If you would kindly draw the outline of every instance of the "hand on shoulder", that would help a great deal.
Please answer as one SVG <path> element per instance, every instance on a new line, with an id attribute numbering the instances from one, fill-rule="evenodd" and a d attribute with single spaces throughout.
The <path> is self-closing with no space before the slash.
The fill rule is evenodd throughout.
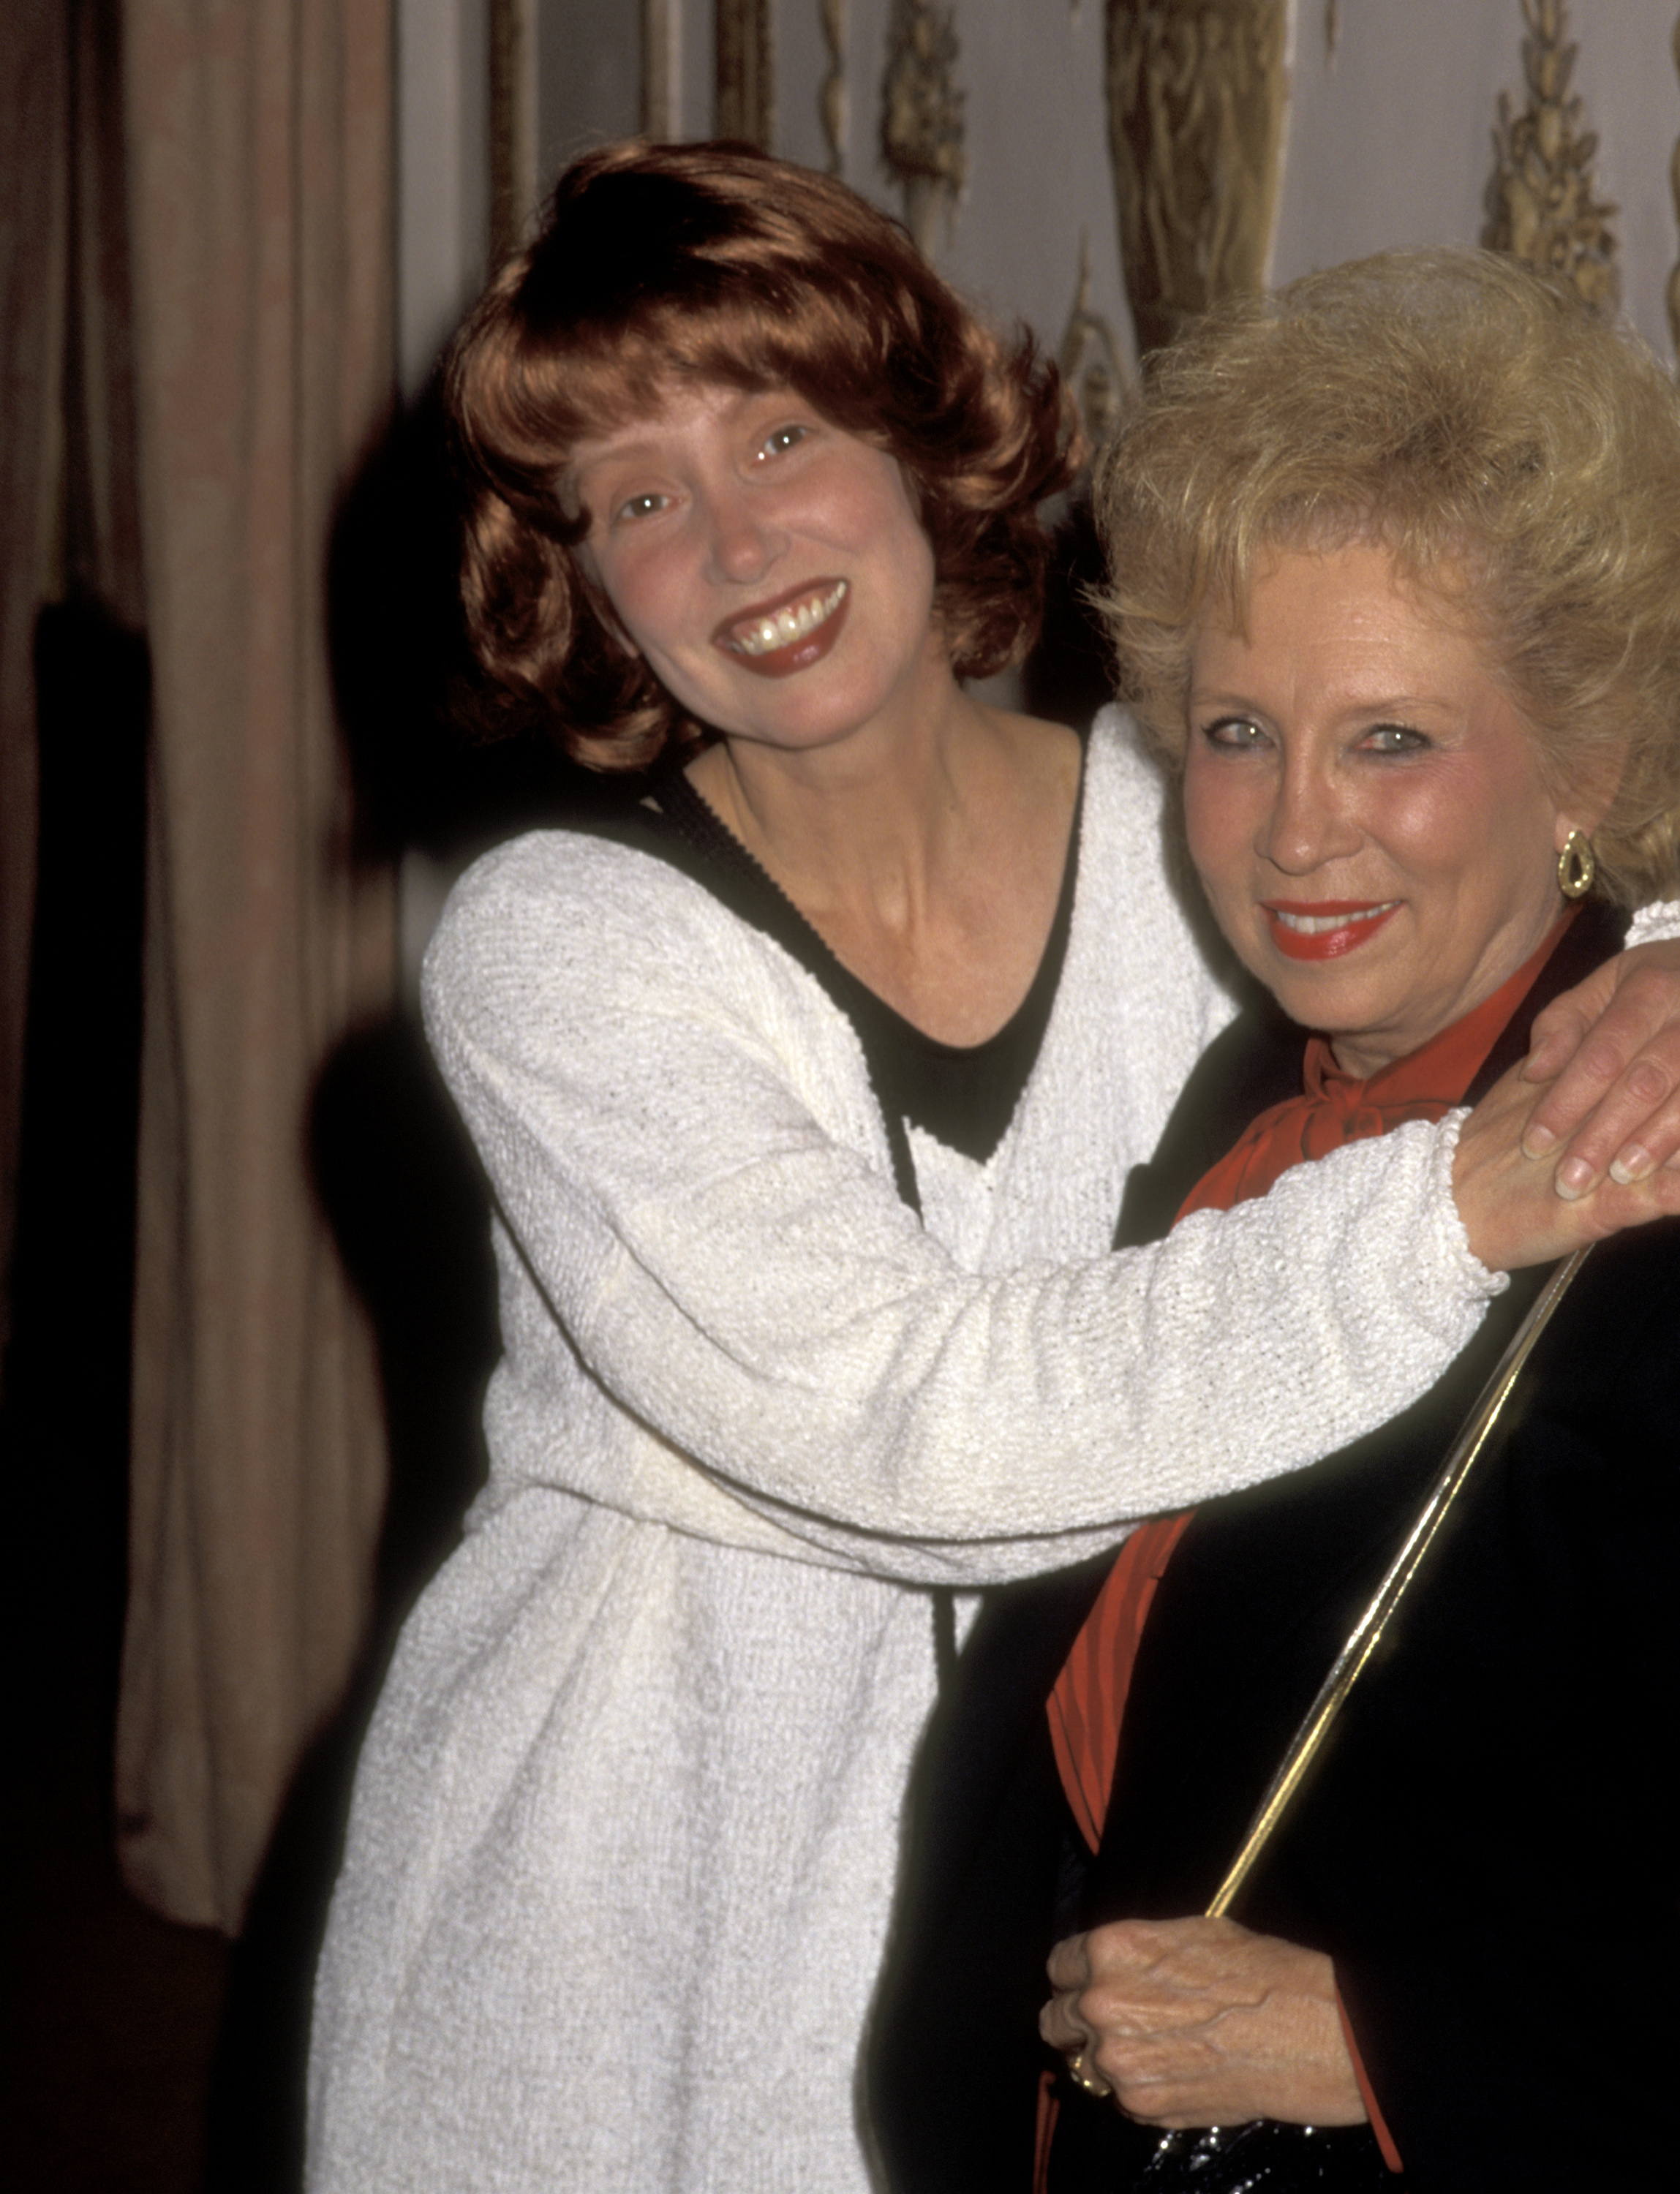
<path id="1" fill-rule="evenodd" d="M 1473 1254 L 1491 1270 L 1510 1271 L 1552 1261 L 1610 1234 L 1680 1211 L 1680 1166 L 1667 1163 L 1625 1185 L 1602 1174 L 1589 1193 L 1571 1196 L 1561 1192 L 1553 1156 L 1529 1157 L 1522 1147 L 1525 1131 L 1547 1094 L 1526 1077 L 1526 1066 L 1512 1067 L 1480 1101 L 1461 1128 L 1453 1168 L 1453 1194 Z"/>

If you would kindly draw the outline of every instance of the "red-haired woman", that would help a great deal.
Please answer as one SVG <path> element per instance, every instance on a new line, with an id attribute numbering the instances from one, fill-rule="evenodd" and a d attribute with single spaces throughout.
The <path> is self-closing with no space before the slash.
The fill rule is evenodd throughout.
<path id="1" fill-rule="evenodd" d="M 326 2191 L 866 2187 L 854 2098 L 857 2048 L 883 1941 L 907 1765 L 952 1640 L 952 1592 L 1059 1565 L 1112 1543 L 1131 1518 L 1247 1482 L 1256 1466 L 1223 1397 L 1182 1377 L 1189 1336 L 1220 1335 L 1234 1376 L 1288 1428 L 1269 1460 L 1280 1470 L 1379 1422 L 1431 1379 L 1476 1324 L 1498 1268 L 1551 1254 L 1656 1203 L 1619 1188 L 1569 1203 L 1510 1149 L 1528 1093 L 1453 1144 L 1451 1129 L 1412 1130 L 1294 1174 L 1276 1195 L 1133 1256 L 1106 1254 L 1122 1186 L 1200 1048 L 1231 1014 L 1177 910 L 1159 840 L 1159 795 L 1113 716 L 1090 739 L 986 705 L 963 684 L 1019 658 L 1034 631 L 1045 544 L 1037 505 L 1070 480 L 1077 439 L 1052 370 L 981 328 L 885 219 L 839 185 L 728 146 L 596 152 L 561 178 L 543 233 L 499 274 L 453 354 L 450 401 L 473 498 L 463 584 L 481 662 L 595 767 L 655 771 L 618 824 L 525 837 L 482 860 L 457 887 L 426 964 L 428 1031 L 493 1185 L 505 1353 L 486 1403 L 492 1473 L 465 1539 L 409 1619 L 365 1754 L 321 1973 L 314 2042 L 311 2186 Z M 1613 1088 L 1583 1146 L 1606 1163 L 1634 1104 Z"/>

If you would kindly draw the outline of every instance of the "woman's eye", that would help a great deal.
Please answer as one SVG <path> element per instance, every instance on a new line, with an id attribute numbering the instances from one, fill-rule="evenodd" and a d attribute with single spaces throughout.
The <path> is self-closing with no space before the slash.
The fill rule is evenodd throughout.
<path id="1" fill-rule="evenodd" d="M 667 497 L 653 491 L 642 491 L 624 499 L 613 511 L 613 523 L 632 522 L 654 514 L 666 506 Z"/>
<path id="2" fill-rule="evenodd" d="M 1254 751 L 1266 744 L 1266 733 L 1251 720 L 1240 717 L 1227 717 L 1211 721 L 1203 727 L 1201 736 L 1209 746 L 1228 752 Z"/>
<path id="3" fill-rule="evenodd" d="M 766 436 L 761 446 L 761 454 L 766 456 L 780 456 L 797 446 L 805 439 L 809 430 L 803 425 L 788 425 L 777 428 Z"/>
<path id="4" fill-rule="evenodd" d="M 1400 755 L 1418 752 L 1427 749 L 1430 743 L 1426 736 L 1412 727 L 1395 723 L 1383 723 L 1372 727 L 1366 732 L 1361 743 L 1367 750 L 1384 755 Z"/>

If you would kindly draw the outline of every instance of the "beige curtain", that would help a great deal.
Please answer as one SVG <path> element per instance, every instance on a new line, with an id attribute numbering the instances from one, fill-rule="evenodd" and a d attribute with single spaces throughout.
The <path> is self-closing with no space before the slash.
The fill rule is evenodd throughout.
<path id="1" fill-rule="evenodd" d="M 20 0 L 7 16 L 7 75 L 0 89 L 0 1353 L 10 1333 L 10 1261 L 16 1210 L 25 1034 L 36 886 L 38 776 L 34 641 L 41 607 L 72 592 L 104 619 L 136 631 L 143 617 L 135 508 L 120 80 L 119 0 Z"/>
<path id="2" fill-rule="evenodd" d="M 364 1633 L 384 1482 L 383 1439 L 371 1341 L 310 1192 L 307 1129 L 313 1083 L 346 1030 L 388 1006 L 394 968 L 391 878 L 352 859 L 345 772 L 332 719 L 324 635 L 324 565 L 335 500 L 387 414 L 392 379 L 390 0 L 128 0 L 124 14 L 141 509 L 156 721 L 150 798 L 135 1349 L 130 1591 L 117 1753 L 121 1859 L 130 1886 L 166 1915 L 234 1931 L 300 1752 L 337 1703 Z"/>
<path id="3" fill-rule="evenodd" d="M 5 78 L 0 95 L 0 1359 L 9 1329 L 9 1275 L 17 1180 L 25 1024 L 35 883 L 37 755 L 32 646 L 37 613 L 54 584 L 61 442 L 60 431 L 67 247 L 70 50 L 61 0 L 13 0 L 7 14 Z"/>

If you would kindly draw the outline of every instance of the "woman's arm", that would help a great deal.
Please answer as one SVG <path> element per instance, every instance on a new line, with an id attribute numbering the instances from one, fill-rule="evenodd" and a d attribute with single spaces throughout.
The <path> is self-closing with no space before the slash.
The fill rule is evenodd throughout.
<path id="1" fill-rule="evenodd" d="M 1446 1187 L 1450 1136 L 1415 1127 L 1298 1169 L 1261 1203 L 1192 1220 L 1154 1249 L 995 1275 L 965 1272 L 901 1205 L 849 1029 L 798 969 L 657 860 L 575 838 L 563 842 L 563 888 L 540 841 L 512 848 L 470 877 L 428 957 L 428 1026 L 521 1255 L 584 1364 L 611 1395 L 682 1457 L 820 1558 L 924 1582 L 986 1581 L 1054 1566 L 1093 1549 L 1128 1520 L 1296 1467 L 1383 1422 L 1429 1385 L 1470 1335 L 1496 1282 L 1470 1257 Z M 1549 1227 L 1583 1227 L 1596 1208 L 1533 1193 Z"/>
<path id="2" fill-rule="evenodd" d="M 659 1515 L 658 1476 L 702 1465 L 718 1489 L 786 1533 L 788 1550 L 920 1582 L 984 1581 L 1050 1568 L 1108 1542 L 1126 1520 L 1299 1464 L 1382 1421 L 1429 1384 L 1474 1330 L 1494 1281 L 1469 1257 L 1445 1187 L 1445 1143 L 1419 1127 L 1303 1169 L 1262 1203 L 1192 1221 L 1154 1249 L 987 1275 L 964 1270 L 900 1204 L 851 1031 L 799 970 L 656 860 L 572 839 L 555 887 L 553 856 L 512 848 L 469 880 L 429 956 L 425 996 L 432 1037 L 526 1267 L 596 1381 L 647 1429 L 646 1500 L 608 1482 L 578 1489 Z M 547 1376 L 515 1347 L 503 1377 Z"/>

